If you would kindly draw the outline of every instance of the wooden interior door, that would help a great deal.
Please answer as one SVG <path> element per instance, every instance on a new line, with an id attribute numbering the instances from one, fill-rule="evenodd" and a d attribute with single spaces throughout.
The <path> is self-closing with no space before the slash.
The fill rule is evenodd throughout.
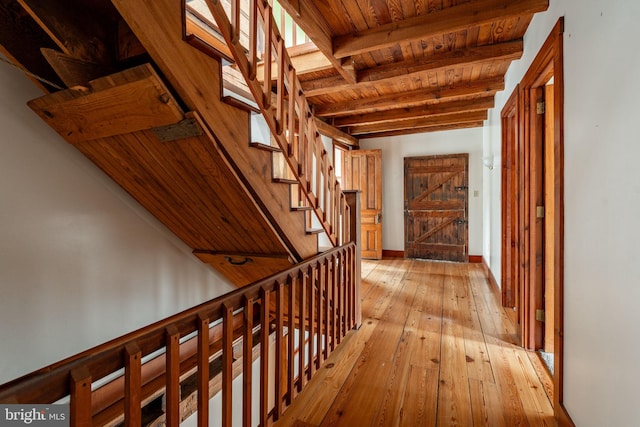
<path id="1" fill-rule="evenodd" d="M 456 154 L 452 155 L 405 158 L 405 256 L 411 258 L 420 258 L 464 262 L 468 262 L 468 223 L 467 219 L 468 203 L 468 154 Z"/>
<path id="2" fill-rule="evenodd" d="M 361 190 L 361 257 L 367 259 L 382 259 L 382 171 L 381 166 L 382 150 L 357 150 L 344 152 L 343 181 L 346 190 Z"/>

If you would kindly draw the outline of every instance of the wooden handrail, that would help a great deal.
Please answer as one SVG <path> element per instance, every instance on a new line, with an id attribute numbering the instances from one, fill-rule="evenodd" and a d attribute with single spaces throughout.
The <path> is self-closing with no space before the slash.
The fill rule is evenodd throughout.
<path id="1" fill-rule="evenodd" d="M 222 357 L 222 425 L 231 425 L 232 407 L 245 407 L 240 413 L 249 418 L 251 398 L 260 398 L 260 422 L 277 419 L 344 335 L 356 325 L 357 277 L 357 247 L 355 242 L 350 242 L 280 273 L 210 301 L 0 386 L 0 403 L 53 403 L 70 397 L 72 419 L 100 424 L 113 420 L 114 415 L 134 424 L 140 419 L 140 401 L 166 392 L 167 421 L 177 419 L 180 402 L 178 387 L 181 380 L 195 372 L 198 386 L 198 415 L 207 414 L 210 380 L 214 375 L 208 372 L 211 361 Z M 241 364 L 248 373 L 243 382 L 243 404 L 232 405 L 232 370 L 234 348 L 243 348 L 243 354 L 251 354 L 256 332 L 260 337 L 260 390 L 254 391 L 251 379 L 251 359 Z M 269 360 L 275 358 L 277 384 L 269 384 Z M 92 382 L 115 374 L 116 378 L 92 391 Z M 276 351 L 269 353 L 269 341 L 275 335 Z M 277 397 L 275 405 L 269 405 L 269 395 Z"/>
<path id="2" fill-rule="evenodd" d="M 343 195 L 326 152 L 312 112 L 304 94 L 272 12 L 272 6 L 266 0 L 247 0 L 249 9 L 241 14 L 251 17 L 247 42 L 243 45 L 238 35 L 239 20 L 241 4 L 240 0 L 230 0 L 231 7 L 226 6 L 219 0 L 205 0 L 235 60 L 235 65 L 242 74 L 274 137 L 283 152 L 289 165 L 310 208 L 314 212 L 332 244 L 337 246 L 346 241 L 341 230 L 348 229 L 349 214 L 343 202 Z M 257 58 L 263 58 L 263 76 L 257 76 Z M 227 8 L 233 15 L 228 17 Z"/>

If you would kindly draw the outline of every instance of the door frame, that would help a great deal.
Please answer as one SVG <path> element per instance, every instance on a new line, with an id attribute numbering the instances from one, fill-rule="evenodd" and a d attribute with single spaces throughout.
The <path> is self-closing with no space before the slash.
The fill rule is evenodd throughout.
<path id="1" fill-rule="evenodd" d="M 502 257 L 502 277 L 504 278 L 510 265 L 505 264 L 516 262 L 520 275 L 518 284 L 521 295 L 519 299 L 522 304 L 520 315 L 522 328 L 522 346 L 533 350 L 542 336 L 541 322 L 535 320 L 535 310 L 542 306 L 543 262 L 539 259 L 544 230 L 541 226 L 535 207 L 540 204 L 540 197 L 544 198 L 543 184 L 544 160 L 539 142 L 543 140 L 544 126 L 536 112 L 536 102 L 545 84 L 553 77 L 554 82 L 553 95 L 553 160 L 555 167 L 553 177 L 554 187 L 555 209 L 553 213 L 554 255 L 554 362 L 553 390 L 554 414 L 561 426 L 574 426 L 563 404 L 563 347 L 564 325 L 564 128 L 564 91 L 563 46 L 564 20 L 561 16 L 511 97 L 517 99 L 517 143 L 523 153 L 518 162 L 519 174 L 514 188 L 506 187 L 502 194 L 502 221 L 504 234 L 507 213 L 504 209 L 506 198 L 519 197 L 520 214 L 518 228 L 522 232 L 518 247 L 520 254 L 516 259 L 505 259 L 504 251 Z M 506 172 L 503 164 L 503 184 Z M 506 103 L 503 116 L 508 114 Z M 503 148 L 505 143 L 503 132 Z"/>

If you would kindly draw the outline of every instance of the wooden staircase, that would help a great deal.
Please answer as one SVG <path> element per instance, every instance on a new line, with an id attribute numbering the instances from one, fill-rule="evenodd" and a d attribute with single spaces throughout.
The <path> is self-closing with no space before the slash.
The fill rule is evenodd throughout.
<path id="1" fill-rule="evenodd" d="M 104 36 L 118 40 L 120 50 L 126 38 L 127 50 L 124 60 L 107 63 L 105 58 L 93 58 L 76 53 L 90 51 L 95 40 L 81 39 L 73 31 L 76 17 L 52 10 L 33 1 L 24 0 L 24 10 L 16 15 L 29 14 L 41 32 L 31 40 L 26 34 L 21 43 L 12 44 L 12 40 L 0 40 L 6 52 L 16 62 L 27 62 L 21 51 L 30 49 L 32 57 L 41 49 L 55 72 L 51 79 L 72 86 L 57 92 L 47 85 L 38 84 L 50 94 L 29 102 L 30 107 L 66 140 L 82 152 L 187 244 L 198 258 L 220 271 L 235 285 L 244 286 L 319 254 L 318 233 L 325 233 L 332 247 L 347 241 L 349 209 L 336 182 L 325 151 L 306 136 L 319 137 L 300 98 L 295 98 L 298 114 L 283 114 L 284 92 L 272 94 L 279 102 L 280 122 L 274 122 L 270 108 L 262 109 L 278 143 L 268 146 L 251 141 L 250 118 L 258 110 L 223 96 L 222 61 L 225 53 L 186 42 L 183 4 L 172 0 L 144 1 L 114 1 L 113 19 L 118 19 L 117 34 Z M 282 142 L 285 115 L 292 139 Z M 93 23 L 99 22 L 100 16 L 90 16 Z M 25 24 L 14 18 L 16 26 Z"/>

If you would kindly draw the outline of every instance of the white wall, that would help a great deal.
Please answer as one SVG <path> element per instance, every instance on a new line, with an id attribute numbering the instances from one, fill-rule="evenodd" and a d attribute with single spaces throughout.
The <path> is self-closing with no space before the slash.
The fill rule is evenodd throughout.
<path id="1" fill-rule="evenodd" d="M 640 25 L 640 2 L 633 0 L 588 1 L 582 0 L 551 1 L 550 10 L 535 17 L 525 38 L 525 57 L 513 64 L 507 76 L 506 90 L 496 97 L 496 105 L 485 130 L 485 149 L 500 154 L 499 115 L 504 103 L 531 63 L 532 59 L 560 16 L 565 15 L 565 262 L 564 399 L 566 408 L 576 425 L 581 427 L 620 426 L 640 426 L 640 383 L 638 326 L 640 322 L 640 271 L 637 266 L 640 249 L 640 191 L 638 119 L 640 115 L 640 82 L 638 76 L 640 65 Z M 490 176 L 485 175 L 485 201 L 489 220 L 484 221 L 490 235 L 490 245 L 484 249 L 496 278 L 500 277 L 500 220 L 499 173 L 495 170 Z"/>
<path id="2" fill-rule="evenodd" d="M 18 71 L 0 61 L 0 384 L 19 376 L 227 292 L 233 288 L 191 254 L 188 248 L 76 150 L 60 138 L 26 106 L 26 101 L 43 94 Z"/>
<path id="3" fill-rule="evenodd" d="M 404 158 L 409 157 L 448 154 L 469 153 L 469 255 L 478 255 L 482 254 L 482 192 L 483 186 L 482 157 L 483 132 L 481 128 L 407 135 L 381 138 L 364 139 L 360 140 L 361 149 L 382 149 L 383 199 L 383 249 L 400 251 L 404 250 Z M 473 196 L 477 190 L 478 196 Z"/>

